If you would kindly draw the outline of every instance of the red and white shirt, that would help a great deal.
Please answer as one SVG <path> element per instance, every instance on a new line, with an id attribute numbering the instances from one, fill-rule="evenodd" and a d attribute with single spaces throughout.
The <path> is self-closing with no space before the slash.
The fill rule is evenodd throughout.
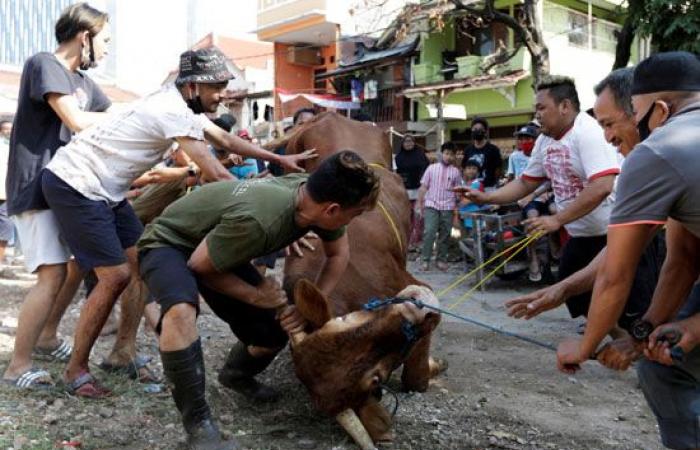
<path id="1" fill-rule="evenodd" d="M 462 181 L 460 171 L 452 164 L 448 165 L 438 162 L 430 165 L 426 170 L 421 180 L 421 184 L 427 188 L 425 196 L 425 207 L 442 211 L 455 209 L 457 204 L 457 194 L 450 190 L 460 185 Z"/>
<path id="2" fill-rule="evenodd" d="M 523 178 L 538 181 L 551 180 L 557 211 L 563 211 L 590 182 L 601 176 L 621 173 L 616 149 L 605 141 L 603 130 L 594 119 L 584 112 L 580 112 L 576 118 L 572 127 L 559 140 L 542 134 L 536 141 L 529 163 L 522 176 Z M 588 214 L 565 225 L 567 232 L 573 237 L 596 236 L 605 235 L 614 202 L 614 192 L 595 209 Z"/>

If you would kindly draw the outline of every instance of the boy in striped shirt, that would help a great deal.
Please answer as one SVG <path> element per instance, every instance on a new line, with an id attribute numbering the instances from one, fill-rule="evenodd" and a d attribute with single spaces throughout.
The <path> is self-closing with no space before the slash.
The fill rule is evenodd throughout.
<path id="1" fill-rule="evenodd" d="M 448 242 L 453 222 L 457 217 L 457 195 L 451 190 L 461 184 L 461 173 L 454 165 L 455 155 L 455 145 L 449 141 L 441 146 L 442 159 L 438 162 L 431 164 L 426 170 L 421 180 L 421 186 L 418 193 L 418 199 L 416 203 L 416 214 L 424 216 L 425 225 L 423 239 L 422 257 L 423 261 L 422 269 L 427 271 L 430 267 L 430 262 L 436 235 L 438 236 L 437 268 L 444 271 L 447 267 Z"/>

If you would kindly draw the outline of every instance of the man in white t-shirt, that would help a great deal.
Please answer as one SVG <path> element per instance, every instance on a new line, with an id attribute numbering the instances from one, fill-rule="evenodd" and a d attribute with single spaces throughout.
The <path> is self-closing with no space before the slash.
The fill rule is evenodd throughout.
<path id="1" fill-rule="evenodd" d="M 536 98 L 536 117 L 541 125 L 541 135 L 537 140 L 528 165 L 522 176 L 495 192 L 484 193 L 468 189 L 462 189 L 467 197 L 476 203 L 504 204 L 517 200 L 531 193 L 546 180 L 551 180 L 557 213 L 525 220 L 530 233 L 542 232 L 551 233 L 563 226 L 569 237 L 563 249 L 558 275 L 563 279 L 584 267 L 605 247 L 607 227 L 613 203 L 614 180 L 620 169 L 615 148 L 605 141 L 603 130 L 592 117 L 581 110 L 574 82 L 567 77 L 547 77 L 538 84 Z M 567 299 L 567 305 L 573 318 L 584 314 L 590 297 L 588 293 Z"/>
<path id="2" fill-rule="evenodd" d="M 135 244 L 144 230 L 125 196 L 132 182 L 159 162 L 175 142 L 197 165 L 208 180 L 232 179 L 232 175 L 211 155 L 204 141 L 205 137 L 218 148 L 244 155 L 276 162 L 289 170 L 300 170 L 297 163 L 313 155 L 313 151 L 301 155 L 279 156 L 226 133 L 207 119 L 204 114 L 216 111 L 229 80 L 233 78 L 226 57 L 214 47 L 182 53 L 179 74 L 175 84 L 133 103 L 128 109 L 76 135 L 70 143 L 59 149 L 42 174 L 42 191 L 57 220 L 63 237 L 83 270 L 95 269 L 99 281 L 87 300 L 76 327 L 74 351 L 64 373 L 64 377 L 69 390 L 80 396 L 96 398 L 109 395 L 110 391 L 99 384 L 88 370 L 88 355 L 116 300 L 129 282 L 132 274 L 137 274 Z"/>

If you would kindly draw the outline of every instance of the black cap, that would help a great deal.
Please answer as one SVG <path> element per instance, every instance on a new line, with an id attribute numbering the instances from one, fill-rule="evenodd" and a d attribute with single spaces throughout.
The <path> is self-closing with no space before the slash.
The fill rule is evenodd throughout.
<path id="1" fill-rule="evenodd" d="M 219 83 L 230 80 L 235 77 L 229 67 L 229 63 L 225 55 L 216 46 L 195 50 L 189 50 L 181 54 L 180 58 L 179 73 L 175 84 L 194 83 Z"/>
<path id="2" fill-rule="evenodd" d="M 700 91 L 700 57 L 696 54 L 683 51 L 674 51 L 654 54 L 641 62 L 635 67 L 632 90 L 632 95 L 638 95 L 666 91 Z"/>
<path id="3" fill-rule="evenodd" d="M 535 138 L 537 138 L 538 134 L 538 128 L 532 125 L 528 125 L 521 127 L 515 134 L 516 137 L 521 136 L 529 136 Z"/>

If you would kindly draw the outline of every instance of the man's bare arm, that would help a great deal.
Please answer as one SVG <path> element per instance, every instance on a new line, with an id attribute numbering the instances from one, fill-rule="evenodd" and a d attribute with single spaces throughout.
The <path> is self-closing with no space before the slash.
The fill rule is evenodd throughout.
<path id="1" fill-rule="evenodd" d="M 206 238 L 198 246 L 192 254 L 188 262 L 188 266 L 198 277 L 202 282 L 214 290 L 232 298 L 263 308 L 276 308 L 286 304 L 286 297 L 280 286 L 268 278 L 258 286 L 253 286 L 231 272 L 218 272 L 210 259 Z"/>
<path id="2" fill-rule="evenodd" d="M 231 180 L 236 178 L 208 151 L 206 144 L 202 141 L 186 137 L 176 138 L 181 150 L 198 166 L 202 173 L 207 179 L 212 181 Z"/>
<path id="3" fill-rule="evenodd" d="M 326 295 L 330 295 L 342 276 L 348 264 L 350 257 L 349 240 L 347 234 L 334 241 L 323 242 L 323 247 L 326 257 L 323 267 L 322 267 L 316 283 L 320 291 Z"/>
<path id="4" fill-rule="evenodd" d="M 603 249 L 587 266 L 555 284 L 528 294 L 523 295 L 512 299 L 506 302 L 507 312 L 509 316 L 516 318 L 530 319 L 546 311 L 557 308 L 569 298 L 573 296 L 589 292 L 593 289 L 597 272 L 607 249 Z"/>
<path id="5" fill-rule="evenodd" d="M 555 217 L 562 226 L 578 219 L 588 214 L 600 205 L 612 192 L 614 185 L 615 175 L 606 175 L 595 179 L 578 194 L 573 202 L 572 202 L 563 210 L 557 213 Z"/>
<path id="6" fill-rule="evenodd" d="M 76 133 L 106 118 L 108 114 L 107 112 L 96 112 L 84 111 L 80 109 L 77 99 L 72 95 L 53 93 L 49 93 L 46 97 L 47 102 L 61 120 L 72 132 Z"/>
<path id="7" fill-rule="evenodd" d="M 642 224 L 608 228 L 608 244 L 604 258 L 599 266 L 594 286 L 585 334 L 581 342 L 581 358 L 587 358 L 594 353 L 601 342 L 617 322 L 627 301 L 638 263 L 644 250 L 656 231 L 656 226 Z"/>
<path id="8" fill-rule="evenodd" d="M 206 139 L 214 145 L 214 147 L 244 156 L 268 161 L 277 164 L 290 171 L 304 171 L 298 164 L 308 159 L 317 158 L 316 150 L 308 150 L 302 153 L 294 155 L 279 155 L 261 148 L 245 140 L 226 132 L 209 121 L 204 129 Z"/>
<path id="9" fill-rule="evenodd" d="M 467 199 L 477 204 L 506 204 L 514 202 L 526 196 L 534 191 L 543 182 L 538 180 L 526 179 L 521 177 L 507 184 L 503 187 L 493 192 L 482 192 L 478 190 L 467 187 L 458 187 L 454 191 L 462 192 Z"/>

